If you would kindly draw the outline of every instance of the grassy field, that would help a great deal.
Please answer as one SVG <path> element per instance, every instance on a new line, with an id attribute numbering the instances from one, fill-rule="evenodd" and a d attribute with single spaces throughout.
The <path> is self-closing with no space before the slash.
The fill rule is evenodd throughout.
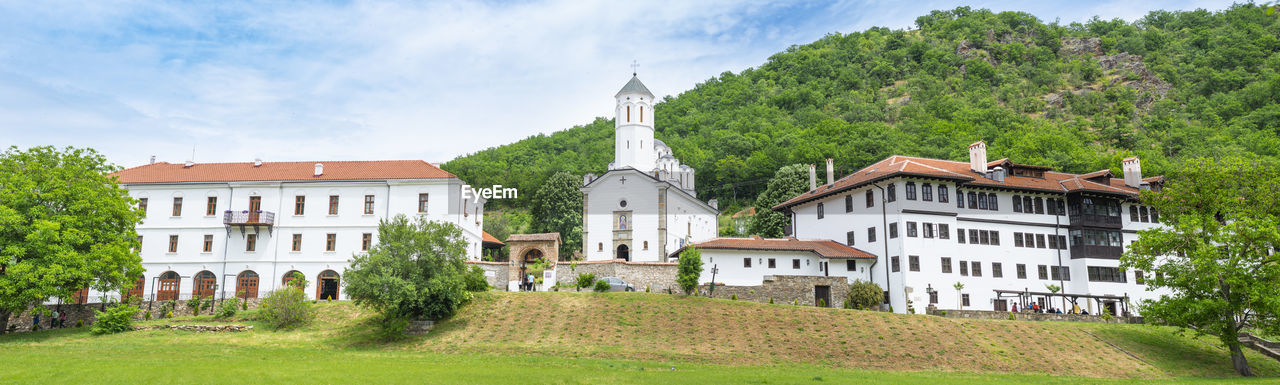
<path id="1" fill-rule="evenodd" d="M 319 304 L 317 323 L 299 330 L 278 332 L 259 329 L 252 332 L 217 334 L 151 330 L 96 337 L 81 329 L 0 336 L 0 383 L 28 383 L 610 383 L 965 383 L 1200 383 L 1234 381 L 1225 351 L 1209 340 L 1177 335 L 1170 329 L 1141 326 L 963 320 L 741 302 L 640 293 L 495 293 L 485 295 L 428 335 L 388 344 L 376 342 L 367 313 L 347 303 Z M 1250 362 L 1262 376 L 1280 376 L 1280 363 L 1252 353 Z M 165 320 L 169 322 L 213 323 L 206 318 Z M 1272 377 L 1245 382 L 1278 382 Z"/>

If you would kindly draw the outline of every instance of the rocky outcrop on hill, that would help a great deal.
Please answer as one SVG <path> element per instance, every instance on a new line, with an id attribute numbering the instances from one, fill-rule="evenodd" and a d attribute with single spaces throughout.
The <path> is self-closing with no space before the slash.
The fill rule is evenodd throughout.
<path id="1" fill-rule="evenodd" d="M 1065 56 L 1097 56 L 1102 54 L 1100 38 L 1095 37 L 1090 37 L 1086 38 L 1063 38 L 1061 46 L 1059 50 L 1060 55 Z"/>

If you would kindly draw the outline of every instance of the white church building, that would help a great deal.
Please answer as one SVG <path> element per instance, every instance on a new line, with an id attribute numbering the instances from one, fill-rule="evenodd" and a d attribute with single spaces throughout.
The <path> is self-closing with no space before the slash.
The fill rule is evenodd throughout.
<path id="1" fill-rule="evenodd" d="M 588 174 L 584 176 L 583 197 L 583 256 L 587 261 L 612 260 L 666 262 L 669 253 L 689 243 L 711 239 L 716 236 L 718 211 L 715 200 L 705 202 L 696 198 L 694 170 L 674 157 L 670 148 L 660 140 L 655 139 L 654 112 L 655 97 L 634 74 L 632 78 L 615 96 L 615 158 L 603 175 Z"/>

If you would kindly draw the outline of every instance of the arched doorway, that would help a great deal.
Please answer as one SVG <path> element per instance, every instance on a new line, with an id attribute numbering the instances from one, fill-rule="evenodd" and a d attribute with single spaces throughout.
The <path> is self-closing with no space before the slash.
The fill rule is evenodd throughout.
<path id="1" fill-rule="evenodd" d="M 283 286 L 288 286 L 291 281 L 295 279 L 297 275 L 301 275 L 300 271 L 295 270 L 291 270 L 282 276 L 281 282 Z"/>
<path id="2" fill-rule="evenodd" d="M 159 282 L 156 300 L 161 301 L 175 300 L 178 298 L 178 294 L 180 287 L 180 277 L 176 272 L 168 271 L 159 275 Z"/>
<path id="3" fill-rule="evenodd" d="M 237 276 L 236 291 L 236 298 L 258 298 L 259 276 L 255 271 L 247 270 L 242 272 Z"/>
<path id="4" fill-rule="evenodd" d="M 317 299 L 335 300 L 338 299 L 339 293 L 339 282 L 340 278 L 339 274 L 332 270 L 325 270 L 319 274 L 317 282 Z"/>
<path id="5" fill-rule="evenodd" d="M 214 294 L 214 288 L 216 284 L 216 275 L 209 271 L 202 271 L 193 278 L 194 287 L 193 290 L 193 297 L 212 297 Z"/>
<path id="6" fill-rule="evenodd" d="M 536 279 L 538 277 L 530 277 L 531 272 L 528 265 L 539 263 L 537 262 L 542 259 L 544 254 L 540 249 L 535 248 L 527 251 L 521 259 L 521 272 L 520 277 L 522 290 L 529 291 L 534 290 Z"/>
<path id="7" fill-rule="evenodd" d="M 629 252 L 629 248 L 626 244 L 618 245 L 616 258 L 621 259 L 625 261 L 629 261 L 630 259 Z"/>

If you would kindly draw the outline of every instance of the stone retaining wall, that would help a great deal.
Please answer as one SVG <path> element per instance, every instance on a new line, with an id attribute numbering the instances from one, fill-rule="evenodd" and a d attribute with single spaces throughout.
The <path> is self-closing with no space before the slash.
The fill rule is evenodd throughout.
<path id="1" fill-rule="evenodd" d="M 762 285 L 754 286 L 737 286 L 717 285 L 712 293 L 708 285 L 700 285 L 697 290 L 699 295 L 727 299 L 735 297 L 739 300 L 768 303 L 772 300 L 774 304 L 797 304 L 811 306 L 816 306 L 815 286 L 829 286 L 831 294 L 831 303 L 825 305 L 829 307 L 842 307 L 849 290 L 848 280 L 844 277 L 775 275 L 766 277 Z"/>
<path id="2" fill-rule="evenodd" d="M 93 312 L 104 310 L 103 303 L 43 305 L 50 313 L 55 310 L 61 313 L 66 313 L 67 317 L 64 327 L 75 327 L 77 322 L 82 321 L 84 326 L 90 326 L 96 319 Z M 32 308 L 20 314 L 11 316 L 7 325 L 17 325 L 16 332 L 26 332 L 31 331 L 33 319 Z M 139 307 L 143 310 L 139 314 L 139 320 L 145 319 L 145 313 L 149 311 L 153 319 L 158 319 L 163 315 L 162 310 L 166 301 L 142 302 Z M 186 300 L 176 301 L 176 306 L 173 312 L 175 316 L 187 316 L 192 315 L 191 309 L 186 306 Z M 40 328 L 45 331 L 53 326 L 50 315 L 41 315 Z M 262 299 L 248 299 L 248 309 L 256 309 L 260 304 Z M 210 309 L 202 309 L 200 315 L 208 315 L 212 314 Z M 214 301 L 215 309 L 222 301 Z"/>
<path id="3" fill-rule="evenodd" d="M 975 319 L 1008 320 L 1009 315 L 1013 314 L 1015 320 L 1030 321 L 1049 321 L 1106 323 L 1119 324 L 1128 323 L 1139 324 L 1143 323 L 1142 317 L 1113 317 L 1109 320 L 1097 315 L 1064 314 L 1017 312 L 1006 312 L 971 310 L 944 310 L 930 309 L 925 312 L 931 315 L 941 316 L 946 318 Z"/>
<path id="4" fill-rule="evenodd" d="M 254 326 L 246 325 L 205 325 L 191 324 L 169 325 L 157 325 L 135 326 L 132 330 L 175 330 L 199 332 L 244 332 L 252 330 Z"/>
<path id="5" fill-rule="evenodd" d="M 558 283 L 571 286 L 575 284 L 578 276 L 582 274 L 594 274 L 596 278 L 613 277 L 619 278 L 634 286 L 637 292 L 643 292 L 647 289 L 652 292 L 679 291 L 676 282 L 677 268 L 675 263 L 653 262 L 627 262 L 619 260 L 610 261 L 568 262 L 562 262 L 556 265 L 556 278 Z"/>

